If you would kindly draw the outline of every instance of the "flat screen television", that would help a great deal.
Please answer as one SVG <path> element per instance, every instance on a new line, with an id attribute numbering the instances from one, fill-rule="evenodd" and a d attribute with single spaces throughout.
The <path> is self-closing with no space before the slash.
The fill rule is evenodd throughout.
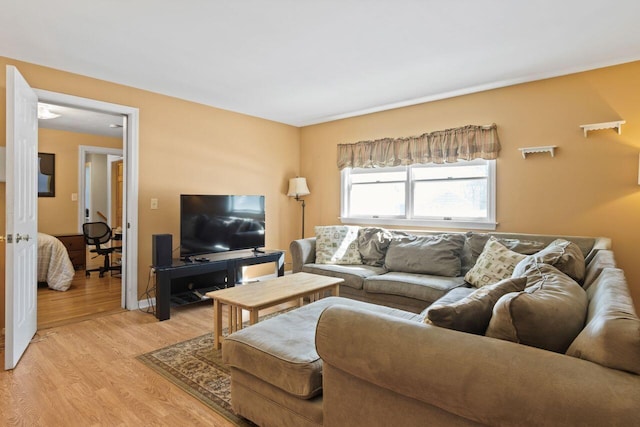
<path id="1" fill-rule="evenodd" d="M 184 258 L 196 255 L 246 249 L 252 249 L 256 250 L 265 246 L 265 197 L 260 195 L 192 195 L 182 194 L 180 198 L 180 255 Z"/>

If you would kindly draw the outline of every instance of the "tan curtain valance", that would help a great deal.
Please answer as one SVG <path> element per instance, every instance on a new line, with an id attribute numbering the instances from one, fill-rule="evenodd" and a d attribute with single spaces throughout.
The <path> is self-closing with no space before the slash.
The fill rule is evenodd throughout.
<path id="1" fill-rule="evenodd" d="M 479 158 L 489 160 L 497 158 L 500 147 L 496 123 L 489 126 L 468 125 L 463 127 L 428 133 L 419 136 L 399 138 L 388 138 L 372 141 L 363 141 L 351 144 L 339 144 L 337 165 L 340 170 L 349 167 L 367 168 L 372 167 L 385 167 L 423 163 L 452 163 L 461 160 L 471 160 Z"/>

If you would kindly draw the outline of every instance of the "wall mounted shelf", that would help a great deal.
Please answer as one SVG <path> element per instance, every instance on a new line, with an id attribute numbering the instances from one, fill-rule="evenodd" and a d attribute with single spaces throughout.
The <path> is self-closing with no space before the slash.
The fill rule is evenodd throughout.
<path id="1" fill-rule="evenodd" d="M 532 147 L 518 148 L 521 152 L 522 153 L 522 157 L 526 159 L 526 154 L 549 152 L 553 158 L 555 154 L 556 145 L 552 145 L 554 146 L 544 146 Z"/>
<path id="2" fill-rule="evenodd" d="M 589 131 L 605 129 L 615 129 L 619 135 L 621 132 L 621 126 L 627 122 L 624 119 L 619 121 L 605 122 L 601 123 L 581 125 L 580 126 L 583 130 L 585 139 Z"/>

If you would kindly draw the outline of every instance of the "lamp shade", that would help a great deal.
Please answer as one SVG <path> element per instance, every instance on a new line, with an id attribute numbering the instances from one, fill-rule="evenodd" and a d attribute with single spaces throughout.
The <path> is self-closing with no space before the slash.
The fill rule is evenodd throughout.
<path id="1" fill-rule="evenodd" d="M 302 177 L 297 177 L 289 179 L 289 187 L 287 195 L 290 197 L 294 197 L 303 196 L 310 194 L 309 189 L 307 185 L 306 178 Z"/>

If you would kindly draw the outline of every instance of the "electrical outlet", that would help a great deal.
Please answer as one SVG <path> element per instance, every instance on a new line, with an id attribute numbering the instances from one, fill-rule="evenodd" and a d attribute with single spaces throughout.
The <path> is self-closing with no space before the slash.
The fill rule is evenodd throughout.
<path id="1" fill-rule="evenodd" d="M 76 193 L 72 193 L 71 196 L 71 201 L 77 201 L 78 199 L 78 194 Z"/>
<path id="2" fill-rule="evenodd" d="M 156 198 L 151 198 L 151 209 L 158 209 L 158 199 Z"/>

